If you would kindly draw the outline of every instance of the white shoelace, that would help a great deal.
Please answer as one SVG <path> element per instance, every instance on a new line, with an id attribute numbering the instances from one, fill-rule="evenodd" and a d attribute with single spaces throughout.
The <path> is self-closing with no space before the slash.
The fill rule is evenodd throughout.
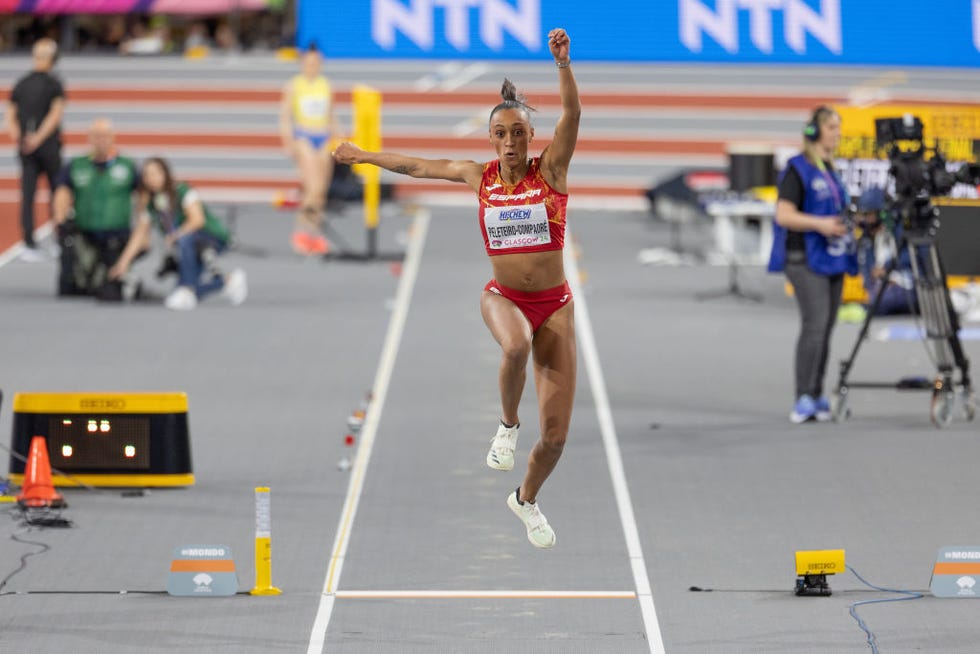
<path id="1" fill-rule="evenodd" d="M 540 511 L 536 504 L 531 504 L 525 503 L 525 511 L 527 518 L 527 525 L 533 530 L 539 529 L 547 525 L 547 520 L 543 514 Z"/>
<path id="2" fill-rule="evenodd" d="M 514 450 L 516 447 L 516 430 L 510 429 L 503 433 L 494 436 L 492 440 L 493 448 L 495 449 L 503 449 Z"/>

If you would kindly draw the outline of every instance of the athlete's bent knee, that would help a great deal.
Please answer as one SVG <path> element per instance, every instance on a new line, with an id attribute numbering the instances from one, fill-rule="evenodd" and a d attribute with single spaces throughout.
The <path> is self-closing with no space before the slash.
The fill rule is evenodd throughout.
<path id="1" fill-rule="evenodd" d="M 506 362 L 517 365 L 526 365 L 531 352 L 531 342 L 526 339 L 519 338 L 517 339 L 507 339 L 501 342 L 502 356 Z"/>
<path id="2" fill-rule="evenodd" d="M 560 432 L 554 431 L 556 432 L 545 432 L 541 438 L 541 443 L 544 448 L 555 454 L 561 454 L 565 445 L 567 434 L 565 431 Z"/>

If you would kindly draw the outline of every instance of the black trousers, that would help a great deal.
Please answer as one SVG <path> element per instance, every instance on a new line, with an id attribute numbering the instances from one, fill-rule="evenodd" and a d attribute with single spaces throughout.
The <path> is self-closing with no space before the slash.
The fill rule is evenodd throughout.
<path id="1" fill-rule="evenodd" d="M 39 177 L 42 173 L 47 179 L 48 185 L 53 194 L 54 188 L 54 183 L 61 167 L 61 144 L 52 137 L 44 143 L 35 151 L 27 155 L 21 154 L 20 159 L 22 172 L 21 179 L 21 222 L 24 244 L 30 247 L 35 247 L 33 233 L 35 224 L 34 217 L 34 200 Z"/>
<path id="2" fill-rule="evenodd" d="M 107 280 L 107 272 L 117 261 L 129 239 L 130 230 L 81 231 L 76 228 L 72 221 L 67 221 L 58 230 L 59 244 L 61 249 L 58 282 L 58 296 L 89 295 L 97 295 L 107 287 L 116 284 L 121 293 L 121 285 Z"/>

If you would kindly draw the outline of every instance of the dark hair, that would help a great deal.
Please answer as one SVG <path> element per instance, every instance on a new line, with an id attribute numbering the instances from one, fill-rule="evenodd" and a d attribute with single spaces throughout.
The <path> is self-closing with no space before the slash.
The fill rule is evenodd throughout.
<path id="1" fill-rule="evenodd" d="M 139 185 L 140 189 L 152 195 L 155 192 L 147 188 L 143 179 L 143 174 L 147 166 L 152 163 L 159 165 L 164 174 L 164 186 L 162 190 L 168 197 L 170 211 L 175 214 L 178 208 L 177 203 L 177 193 L 176 182 L 172 174 L 171 168 L 165 159 L 161 157 L 152 157 L 144 161 L 140 176 Z"/>
<path id="2" fill-rule="evenodd" d="M 503 101 L 494 107 L 490 114 L 490 121 L 498 111 L 505 109 L 518 109 L 524 112 L 530 123 L 530 112 L 537 110 L 527 104 L 525 96 L 518 93 L 516 87 L 509 79 L 505 78 L 501 88 L 501 96 Z"/>

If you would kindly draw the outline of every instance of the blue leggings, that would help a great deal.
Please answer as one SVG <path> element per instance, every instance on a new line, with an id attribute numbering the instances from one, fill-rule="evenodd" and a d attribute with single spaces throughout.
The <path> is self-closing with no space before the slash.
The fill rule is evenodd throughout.
<path id="1" fill-rule="evenodd" d="M 208 256 L 215 256 L 226 249 L 227 244 L 201 229 L 176 239 L 176 245 L 178 264 L 178 284 L 193 289 L 198 298 L 202 298 L 209 294 L 222 289 L 224 285 L 224 278 L 219 274 L 213 274 L 204 259 Z"/>

